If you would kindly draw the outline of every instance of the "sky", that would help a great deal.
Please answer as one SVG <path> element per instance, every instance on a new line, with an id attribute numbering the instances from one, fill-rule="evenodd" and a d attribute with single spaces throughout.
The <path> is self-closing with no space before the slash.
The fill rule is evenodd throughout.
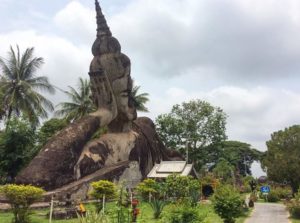
<path id="1" fill-rule="evenodd" d="M 123 52 L 130 57 L 132 66 L 132 76 L 137 84 L 141 86 L 141 90 L 150 94 L 149 113 L 140 113 L 155 119 L 157 115 L 169 112 L 174 104 L 195 99 L 206 100 L 214 106 L 222 108 L 227 115 L 227 134 L 229 139 L 246 142 L 263 152 L 267 149 L 265 143 L 273 132 L 300 123 L 300 88 L 298 87 L 300 79 L 300 1 L 295 0 L 144 0 L 100 0 L 101 6 L 113 34 L 121 43 Z M 14 47 L 18 44 L 20 48 L 35 47 L 35 54 L 45 59 L 45 63 L 39 74 L 47 76 L 55 86 L 67 90 L 67 86 L 76 86 L 80 77 L 88 78 L 89 64 L 92 58 L 91 48 L 96 35 L 94 0 L 53 0 L 49 1 L 31 0 L 0 0 L 0 55 L 5 57 L 10 45 Z M 58 90 L 55 95 L 49 97 L 56 104 L 66 100 L 66 96 Z M 257 164 L 254 169 L 257 175 L 261 174 Z"/>

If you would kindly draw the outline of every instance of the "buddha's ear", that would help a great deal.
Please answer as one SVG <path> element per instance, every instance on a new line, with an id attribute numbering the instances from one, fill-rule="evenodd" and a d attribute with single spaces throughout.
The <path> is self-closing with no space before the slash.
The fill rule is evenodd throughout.
<path id="1" fill-rule="evenodd" d="M 134 79 L 130 77 L 128 80 L 128 88 L 131 92 L 132 91 L 134 80 Z"/>

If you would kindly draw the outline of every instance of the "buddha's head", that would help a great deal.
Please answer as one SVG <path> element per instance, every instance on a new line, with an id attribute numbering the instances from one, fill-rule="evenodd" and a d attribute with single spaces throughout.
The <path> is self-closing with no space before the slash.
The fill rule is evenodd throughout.
<path id="1" fill-rule="evenodd" d="M 121 47 L 117 39 L 113 37 L 107 24 L 104 15 L 103 15 L 98 1 L 96 0 L 97 24 L 97 38 L 93 44 L 92 51 L 94 57 L 91 63 L 90 72 L 93 96 L 95 102 L 98 108 L 104 107 L 108 104 L 111 103 L 113 98 L 115 99 L 117 112 L 117 117 L 109 124 L 109 129 L 114 132 L 125 131 L 130 128 L 132 120 L 136 119 L 136 111 L 131 94 L 133 85 L 130 73 L 131 64 L 129 59 L 125 54 L 121 53 Z M 108 78 L 109 86 L 104 83 Z M 104 95 L 105 100 L 102 99 Z"/>

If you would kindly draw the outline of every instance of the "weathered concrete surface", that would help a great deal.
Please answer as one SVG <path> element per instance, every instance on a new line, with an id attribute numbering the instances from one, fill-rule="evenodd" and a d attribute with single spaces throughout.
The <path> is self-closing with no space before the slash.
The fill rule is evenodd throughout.
<path id="1" fill-rule="evenodd" d="M 120 162 L 114 165 L 109 166 L 99 169 L 101 170 L 96 171 L 93 173 L 80 179 L 55 190 L 48 192 L 44 195 L 44 200 L 49 201 L 50 201 L 52 195 L 55 195 L 55 199 L 63 201 L 68 193 L 71 194 L 71 199 L 74 200 L 80 199 L 82 200 L 87 198 L 88 192 L 90 189 L 90 183 L 96 181 L 105 179 L 113 181 L 118 179 L 126 169 L 127 168 L 129 167 L 130 161 L 123 161 L 125 162 Z"/>
<path id="2" fill-rule="evenodd" d="M 69 125 L 49 140 L 49 141 L 34 159 L 30 163 L 27 167 L 20 172 L 16 178 L 16 183 L 30 184 L 43 187 L 44 189 L 49 190 L 60 187 L 74 180 L 74 167 L 82 151 L 83 146 L 87 143 L 100 126 L 100 119 L 95 116 L 88 116 Z"/>
<path id="3" fill-rule="evenodd" d="M 253 212 L 249 218 L 244 222 L 247 223 L 288 223 L 290 222 L 288 218 L 289 214 L 287 210 L 286 211 L 286 206 L 282 204 L 264 203 L 255 203 L 255 207 Z"/>

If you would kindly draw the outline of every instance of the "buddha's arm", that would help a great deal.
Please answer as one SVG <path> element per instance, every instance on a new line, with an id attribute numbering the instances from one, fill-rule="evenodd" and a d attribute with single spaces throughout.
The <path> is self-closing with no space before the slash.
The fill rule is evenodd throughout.
<path id="1" fill-rule="evenodd" d="M 26 184 L 27 183 L 41 186 L 45 185 L 50 189 L 58 187 L 70 182 L 73 180 L 74 167 L 81 153 L 83 148 L 91 138 L 96 131 L 101 127 L 106 126 L 117 116 L 117 109 L 114 96 L 107 78 L 107 76 L 102 83 L 97 82 L 109 91 L 104 94 L 100 94 L 96 95 L 98 101 L 106 102 L 103 104 L 97 104 L 98 108 L 97 111 L 83 118 L 72 123 L 51 138 L 35 158 L 31 161 L 27 167 L 20 172 L 16 179 L 17 182 Z"/>

